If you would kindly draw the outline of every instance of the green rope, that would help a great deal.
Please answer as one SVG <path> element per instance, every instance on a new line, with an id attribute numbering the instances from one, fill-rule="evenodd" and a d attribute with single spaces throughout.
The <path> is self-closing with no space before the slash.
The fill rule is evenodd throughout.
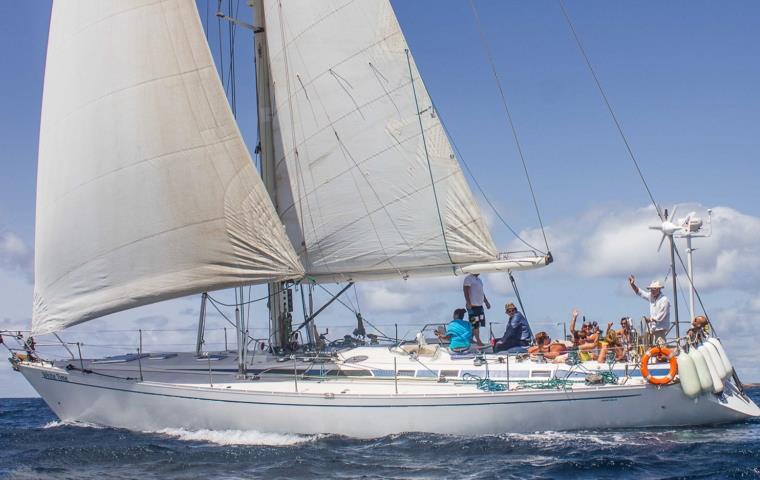
<path id="1" fill-rule="evenodd" d="M 566 363 L 570 365 L 578 365 L 580 362 L 578 351 L 574 349 L 568 351 Z"/>
<path id="2" fill-rule="evenodd" d="M 566 379 L 552 378 L 550 380 L 542 381 L 522 380 L 518 382 L 518 388 L 525 389 L 536 389 L 540 390 L 559 389 L 572 389 L 572 382 Z"/>
<path id="3" fill-rule="evenodd" d="M 603 371 L 599 372 L 599 374 L 602 378 L 604 384 L 617 384 L 618 382 L 618 376 L 615 374 L 610 370 L 611 371 Z"/>
<path id="4" fill-rule="evenodd" d="M 616 362 L 616 354 L 614 350 L 609 350 L 606 355 L 606 362 L 610 367 L 611 369 L 612 365 Z"/>
<path id="5" fill-rule="evenodd" d="M 507 385 L 485 378 L 485 379 L 475 375 L 469 373 L 465 373 L 462 378 L 465 383 L 470 384 L 475 384 L 479 390 L 488 392 L 507 391 Z"/>

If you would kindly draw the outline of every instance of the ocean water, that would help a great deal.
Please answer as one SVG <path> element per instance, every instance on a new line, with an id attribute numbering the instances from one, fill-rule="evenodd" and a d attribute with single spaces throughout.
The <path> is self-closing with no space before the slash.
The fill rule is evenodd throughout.
<path id="1" fill-rule="evenodd" d="M 0 479 L 186 479 L 209 478 L 222 480 L 252 478 L 281 479 L 318 478 L 358 479 L 391 479 L 604 478 L 617 479 L 684 478 L 760 478 L 760 421 L 751 421 L 725 427 L 535 433 L 469 437 L 416 434 L 404 434 L 369 440 L 361 440 L 329 435 L 305 436 L 268 434 L 252 431 L 188 431 L 176 429 L 140 433 L 80 424 L 65 424 L 59 421 L 40 399 L 0 399 Z M 755 402 L 760 401 L 760 390 L 749 391 Z"/>

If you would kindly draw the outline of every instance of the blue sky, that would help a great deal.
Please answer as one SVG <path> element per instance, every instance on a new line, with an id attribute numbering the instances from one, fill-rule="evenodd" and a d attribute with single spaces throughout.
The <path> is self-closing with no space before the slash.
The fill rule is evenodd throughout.
<path id="1" fill-rule="evenodd" d="M 567 7 L 658 202 L 664 206 L 683 204 L 678 213 L 715 209 L 715 235 L 697 244 L 697 285 L 702 287 L 708 308 L 745 380 L 760 380 L 754 356 L 739 346 L 760 339 L 754 320 L 760 313 L 760 223 L 760 198 L 755 184 L 760 177 L 760 62 L 760 32 L 756 29 L 760 6 L 757 2 L 639 2 L 567 1 Z M 656 256 L 657 234 L 644 228 L 657 223 L 645 192 L 563 18 L 557 2 L 480 1 L 476 2 L 515 120 L 557 262 L 547 270 L 517 275 L 534 331 L 545 329 L 555 336 L 575 306 L 601 322 L 645 313 L 646 305 L 626 290 L 625 277 L 630 270 L 645 282 L 665 276 L 665 256 Z M 463 0 L 420 0 L 392 2 L 428 89 L 463 156 L 502 215 L 528 237 L 535 239 L 537 222 L 525 180 L 469 3 Z M 3 306 L 0 328 L 28 326 L 31 309 L 30 269 L 34 239 L 34 211 L 37 140 L 50 3 L 40 2 L 0 2 L 0 106 L 0 296 Z M 359 286 L 358 293 L 364 316 L 380 324 L 418 325 L 443 319 L 462 301 L 457 278 L 424 282 L 386 282 Z M 83 332 L 134 324 L 193 329 L 196 297 L 117 315 L 78 329 Z M 251 47 L 248 32 L 237 32 L 238 120 L 250 146 L 256 136 L 252 86 Z M 487 292 L 497 306 L 513 298 L 503 276 L 487 278 Z M 351 314 L 337 305 L 325 312 L 322 326 L 350 325 Z M 0 375 L 10 394 L 30 394 L 30 390 L 3 365 Z M 492 234 L 501 248 L 514 247 L 512 235 L 495 221 Z M 211 50 L 218 54 L 215 1 L 209 2 Z M 258 306 L 253 315 L 263 324 L 264 313 Z M 204 22 L 207 1 L 197 2 Z M 499 307 L 489 313 L 493 320 L 501 320 Z"/>

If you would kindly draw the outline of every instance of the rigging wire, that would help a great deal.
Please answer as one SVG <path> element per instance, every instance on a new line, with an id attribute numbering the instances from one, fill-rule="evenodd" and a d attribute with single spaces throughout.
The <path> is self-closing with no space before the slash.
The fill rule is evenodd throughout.
<path id="1" fill-rule="evenodd" d="M 470 4 L 476 21 L 476 25 L 495 80 L 500 94 L 502 103 L 515 143 L 523 168 L 527 181 L 545 245 L 548 253 L 550 249 L 548 243 L 542 218 L 530 176 L 528 170 L 526 161 L 516 128 L 506 97 L 505 93 L 494 62 L 492 53 L 483 28 L 480 19 L 474 0 L 470 0 Z"/>
<path id="2" fill-rule="evenodd" d="M 689 276 L 688 271 L 678 249 L 679 248 L 675 248 L 675 253 L 681 265 L 684 270 L 685 274 L 689 281 L 690 288 L 693 288 L 695 295 L 704 314 L 707 320 L 713 331 L 714 336 L 718 337 L 712 322 L 711 321 L 701 297 L 697 289 L 694 285 L 691 277 Z"/>
<path id="3" fill-rule="evenodd" d="M 227 307 L 233 307 L 247 305 L 269 299 L 287 290 L 287 288 L 282 288 L 270 294 L 255 299 L 249 300 L 241 304 L 237 303 L 238 304 L 231 304 L 225 303 L 219 300 L 212 297 L 210 293 L 208 293 L 208 297 L 218 304 Z"/>
<path id="4" fill-rule="evenodd" d="M 440 205 L 439 201 L 432 169 L 422 121 L 422 115 L 420 111 L 418 99 L 414 83 L 415 79 L 413 73 L 409 49 L 407 47 L 405 50 L 410 77 L 410 81 L 415 103 L 415 108 L 418 119 L 422 141 L 427 163 L 436 210 L 442 233 L 442 238 L 445 249 L 450 262 L 453 266 L 454 262 L 449 249 L 444 224 L 440 210 Z"/>
<path id="5" fill-rule="evenodd" d="M 225 84 L 224 79 L 224 55 L 222 39 L 222 28 L 221 17 L 217 17 L 217 22 L 219 57 L 220 66 L 219 69 L 219 73 L 222 86 Z M 218 0 L 218 4 L 217 11 L 221 12 L 222 0 Z"/>
<path id="6" fill-rule="evenodd" d="M 659 218 L 664 221 L 666 218 L 658 205 L 646 180 L 619 121 L 584 48 L 565 6 L 563 0 L 558 0 L 559 6 L 590 72 L 609 112 L 624 143 L 627 151 L 645 188 L 650 200 L 655 208 Z M 694 285 L 678 249 L 674 242 L 673 247 L 674 251 L 689 281 L 689 285 L 693 290 L 703 312 L 713 330 L 713 333 L 717 336 L 714 326 L 710 320 L 700 294 Z"/>
<path id="7" fill-rule="evenodd" d="M 433 101 L 433 108 L 446 135 L 456 154 L 462 165 L 464 165 L 465 169 L 483 198 L 496 216 L 505 227 L 512 233 L 514 237 L 529 248 L 543 254 L 548 254 L 540 248 L 538 248 L 531 244 L 521 237 L 518 233 L 504 218 L 497 209 L 488 196 L 472 170 L 469 164 L 464 158 L 457 145 L 453 137 L 450 133 L 435 103 Z"/>
<path id="8" fill-rule="evenodd" d="M 362 320 L 365 322 L 382 336 L 388 338 L 392 338 L 389 337 L 381 330 L 370 321 L 362 316 Z M 356 315 L 360 313 L 357 306 L 357 310 L 355 310 L 350 306 L 344 302 L 340 298 L 336 298 L 336 302 L 337 301 L 350 311 Z M 329 290 L 325 287 L 320 284 L 315 284 L 319 287 L 324 291 L 330 295 L 334 297 L 335 295 Z M 358 295 L 357 297 L 357 304 L 358 302 Z"/>
<path id="9" fill-rule="evenodd" d="M 579 49 L 591 74 L 608 110 L 623 141 L 629 156 L 632 161 L 649 197 L 657 212 L 659 218 L 664 221 L 666 219 L 656 201 L 629 143 L 627 138 L 606 94 L 585 50 L 562 0 L 558 0 L 559 5 Z"/>
<path id="10" fill-rule="evenodd" d="M 206 42 L 209 43 L 209 18 L 210 0 L 206 0 L 205 10 L 204 31 L 206 39 Z"/>

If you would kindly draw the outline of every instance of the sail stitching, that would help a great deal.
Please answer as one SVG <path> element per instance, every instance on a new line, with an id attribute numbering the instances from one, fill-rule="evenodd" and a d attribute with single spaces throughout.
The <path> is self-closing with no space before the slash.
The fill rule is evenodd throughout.
<path id="1" fill-rule="evenodd" d="M 364 218 L 368 218 L 371 224 L 376 237 L 381 249 L 386 256 L 388 256 L 376 226 L 369 212 L 369 207 L 367 206 L 358 184 L 353 173 L 354 168 L 358 170 L 355 158 L 350 153 L 338 134 L 334 127 L 335 123 L 332 119 L 327 108 L 318 92 L 315 91 L 315 96 L 321 107 L 328 122 L 328 127 L 332 128 L 333 133 L 337 141 L 339 148 L 345 159 L 347 157 L 351 160 L 355 167 L 353 168 L 348 168 L 346 171 L 351 173 L 351 177 L 365 210 L 367 214 Z M 350 82 L 346 79 L 330 69 L 330 72 L 343 89 L 352 100 L 356 108 L 351 113 L 358 110 L 360 108 L 349 92 L 346 89 L 345 85 L 351 86 Z M 282 211 L 284 213 L 297 203 L 300 205 L 302 201 L 307 201 L 308 195 L 305 190 L 306 187 L 304 183 L 303 192 L 300 187 L 298 190 L 299 198 L 290 206 Z M 316 232 L 313 221 L 314 219 L 310 208 L 308 208 L 308 201 L 307 206 L 314 231 L 314 240 L 320 253 L 322 252 L 320 244 L 320 237 Z M 307 91 L 299 74 L 298 80 L 302 87 L 304 95 L 307 99 L 310 106 L 311 104 L 311 100 L 308 95 Z M 296 54 L 303 56 L 303 54 L 297 44 L 294 47 Z M 393 268 L 397 270 L 400 275 L 402 274 L 391 261 L 387 263 Z M 393 221 L 392 217 L 388 215 L 398 233 L 399 230 Z M 369 185 L 376 197 L 378 197 L 377 192 Z M 303 141 L 297 146 L 305 145 L 307 141 Z M 365 117 L 359 112 L 363 119 Z M 377 202 L 381 203 L 379 197 Z M 296 127 L 291 123 L 292 128 Z M 320 131 L 326 130 L 326 127 Z M 321 258 L 325 258 L 324 254 Z M 345 118 L 343 115 L 341 119 Z"/>
<path id="2" fill-rule="evenodd" d="M 358 170 L 359 175 L 363 179 L 374 195 L 377 201 L 382 206 L 374 211 L 384 211 L 399 236 L 404 243 L 409 247 L 409 242 L 403 235 L 390 213 L 384 205 L 380 196 L 372 185 L 361 172 L 353 156 L 340 138 L 337 131 L 333 130 L 344 157 L 349 158 L 355 167 L 351 170 L 351 177 L 354 183 L 365 210 L 367 217 L 372 225 L 374 231 L 379 245 L 384 255 L 389 258 L 387 251 L 382 241 L 367 204 L 366 203 L 353 173 L 354 170 Z M 399 270 L 389 259 L 388 262 L 394 269 Z"/>
<path id="3" fill-rule="evenodd" d="M 331 128 L 332 126 L 356 113 L 356 109 L 352 109 L 344 113 L 334 120 L 328 118 L 329 122 L 324 126 L 320 128 L 310 135 L 302 140 L 297 146 L 298 148 Z M 375 97 L 360 105 L 363 108 L 367 107 L 386 98 L 389 93 L 386 93 Z M 391 92 L 400 91 L 410 85 L 411 81 L 406 81 L 389 91 Z M 291 154 L 292 150 L 287 151 L 289 152 L 284 152 L 282 156 L 278 159 L 277 164 L 281 163 L 285 158 L 287 156 Z M 325 109 L 323 104 L 323 111 Z"/>
<path id="4" fill-rule="evenodd" d="M 399 251 L 388 257 L 388 260 L 399 257 L 409 252 L 411 252 L 431 241 L 439 239 L 441 235 L 436 233 L 435 235 L 428 237 L 417 242 L 413 245 L 409 245 L 407 249 Z M 477 222 L 477 219 L 473 218 L 466 222 L 462 222 L 452 228 L 455 230 L 461 230 Z M 369 266 L 371 267 L 375 267 L 383 264 L 386 260 L 383 260 Z M 438 264 L 430 266 L 445 266 L 448 264 Z M 396 268 L 393 268 L 402 275 L 404 274 Z M 452 262 L 447 265 L 455 265 L 458 263 Z M 329 256 L 324 258 L 330 258 Z M 462 263 L 468 263 L 467 261 Z"/>
<path id="5" fill-rule="evenodd" d="M 270 58 L 274 58 L 282 53 L 285 49 L 290 47 L 290 45 L 296 42 L 302 36 L 307 32 L 315 27 L 332 16 L 336 14 L 341 10 L 349 6 L 357 0 L 349 0 L 348 2 L 338 7 L 314 21 L 314 22 L 304 27 L 302 31 L 296 35 L 291 38 L 287 43 L 283 42 L 280 50 L 275 53 L 270 54 Z"/>
<path id="6" fill-rule="evenodd" d="M 420 137 L 421 133 L 418 132 L 399 141 L 395 136 L 391 135 L 391 136 L 397 143 L 392 144 L 372 154 L 357 162 L 356 166 L 352 166 L 334 174 L 331 178 L 330 181 L 337 179 L 349 173 L 354 169 L 357 168 L 387 152 L 392 150 L 405 143 L 416 139 Z M 304 195 L 311 196 L 329 184 L 329 182 L 324 182 L 315 186 L 315 187 Z M 295 202 L 283 210 L 284 212 L 293 208 Z M 434 125 L 427 128 L 426 131 L 432 130 L 436 127 Z"/>
<path id="7" fill-rule="evenodd" d="M 382 209 L 402 201 L 428 189 L 431 188 L 431 184 L 426 184 L 405 195 L 397 197 L 374 210 L 367 213 L 373 214 Z M 349 228 L 363 220 L 365 217 L 361 217 L 341 226 L 338 230 Z M 441 177 L 437 181 L 437 183 L 441 183 L 456 175 L 456 172 L 453 172 Z M 435 235 L 429 239 L 439 238 L 439 235 Z M 471 220 L 476 223 L 477 219 L 474 218 Z"/>
<path id="8" fill-rule="evenodd" d="M 322 77 L 329 74 L 329 70 L 337 67 L 374 48 L 388 41 L 394 37 L 401 34 L 401 31 L 396 31 L 379 40 L 349 56 L 331 65 L 328 69 L 321 72 L 304 83 L 307 87 Z M 275 110 L 279 109 L 280 104 L 275 104 Z M 281 99 L 281 104 L 289 100 L 287 99 Z"/>
<path id="9" fill-rule="evenodd" d="M 105 93 L 78 106 L 62 117 L 54 123 L 49 123 L 48 126 L 51 127 L 61 124 L 80 111 L 92 105 L 113 95 L 130 90 L 134 88 L 140 87 L 165 80 L 172 79 L 194 73 L 199 73 L 205 70 L 209 70 L 215 68 L 210 65 L 201 67 L 180 72 L 173 74 L 150 79 L 137 83 L 131 84 L 125 87 L 112 90 Z"/>
<path id="10" fill-rule="evenodd" d="M 296 136 L 295 121 L 292 98 L 289 65 L 287 54 L 285 37 L 285 24 L 283 18 L 282 7 L 282 3 L 278 1 L 278 10 L 281 40 L 283 47 L 282 51 L 285 70 L 286 85 L 288 96 L 289 118 L 291 125 L 291 140 L 293 145 L 294 163 L 296 170 L 296 176 L 297 184 L 296 189 L 301 195 L 301 190 L 304 186 L 303 175 L 299 160 Z M 308 264 L 309 252 L 306 240 L 306 233 L 303 221 L 304 217 L 301 202 L 299 202 L 299 221 L 301 230 L 304 236 L 304 243 L 302 246 L 306 262 Z M 310 218 L 312 218 L 308 201 L 304 199 Z M 312 221 L 312 231 L 316 237 L 315 229 Z"/>
<path id="11" fill-rule="evenodd" d="M 314 90 L 314 96 L 321 107 L 324 114 L 328 122 L 327 126 L 321 129 L 320 132 L 324 131 L 328 128 L 331 128 L 336 139 L 340 150 L 344 157 L 350 159 L 353 165 L 340 173 L 350 173 L 353 182 L 357 192 L 362 201 L 366 215 L 360 219 L 368 218 L 371 224 L 381 250 L 386 257 L 389 257 L 378 230 L 372 217 L 373 213 L 385 208 L 382 204 L 380 197 L 375 189 L 359 170 L 359 173 L 372 191 L 381 207 L 370 212 L 369 207 L 365 201 L 355 177 L 353 171 L 359 169 L 355 158 L 350 152 L 340 137 L 337 131 L 334 127 L 337 122 L 332 119 L 328 109 L 324 103 L 318 91 Z M 354 88 L 350 82 L 345 78 L 330 68 L 329 71 L 344 91 L 351 99 L 355 107 L 353 110 L 346 115 L 341 116 L 338 120 L 343 120 L 346 116 L 358 111 L 362 119 L 366 119 L 360 110 L 360 107 L 346 87 Z M 304 195 L 295 200 L 288 208 L 283 210 L 283 213 L 288 211 L 296 203 L 303 201 L 318 189 L 312 189 L 312 191 L 307 193 L 304 186 L 303 194 L 299 189 L 299 195 Z M 404 237 L 389 212 L 385 211 L 394 228 L 406 245 L 410 244 Z M 310 107 L 312 106 L 312 102 L 302 78 L 298 74 L 298 80 L 301 85 L 305 97 Z M 320 253 L 322 252 L 320 238 L 315 232 L 315 242 Z M 297 55 L 300 55 L 303 59 L 303 53 L 296 43 L 294 48 Z M 400 270 L 390 261 L 386 262 L 397 271 L 399 275 L 403 276 Z M 331 270 L 329 266 L 324 262 L 320 262 L 326 269 Z M 383 97 L 379 97 L 364 105 L 369 105 Z M 308 140 L 304 140 L 297 146 L 305 145 Z M 327 258 L 325 255 L 315 257 L 322 258 Z M 312 115 L 316 118 L 315 113 L 312 108 Z M 306 84 L 311 86 L 311 81 Z M 333 179 L 338 177 L 334 175 Z M 313 217 L 311 219 L 313 225 Z"/>
<path id="12" fill-rule="evenodd" d="M 396 103 L 393 99 L 385 84 L 390 82 L 388 80 L 379 70 L 372 62 L 368 62 L 369 66 L 371 70 L 385 94 L 387 98 L 393 105 L 400 118 L 402 114 L 400 110 Z"/>
<path id="13" fill-rule="evenodd" d="M 331 68 L 329 71 L 331 75 L 335 78 L 338 84 L 351 100 L 355 107 L 354 111 L 359 113 L 363 120 L 367 120 L 366 119 L 354 97 L 347 88 L 353 88 L 351 84 L 343 77 L 338 74 Z"/>

